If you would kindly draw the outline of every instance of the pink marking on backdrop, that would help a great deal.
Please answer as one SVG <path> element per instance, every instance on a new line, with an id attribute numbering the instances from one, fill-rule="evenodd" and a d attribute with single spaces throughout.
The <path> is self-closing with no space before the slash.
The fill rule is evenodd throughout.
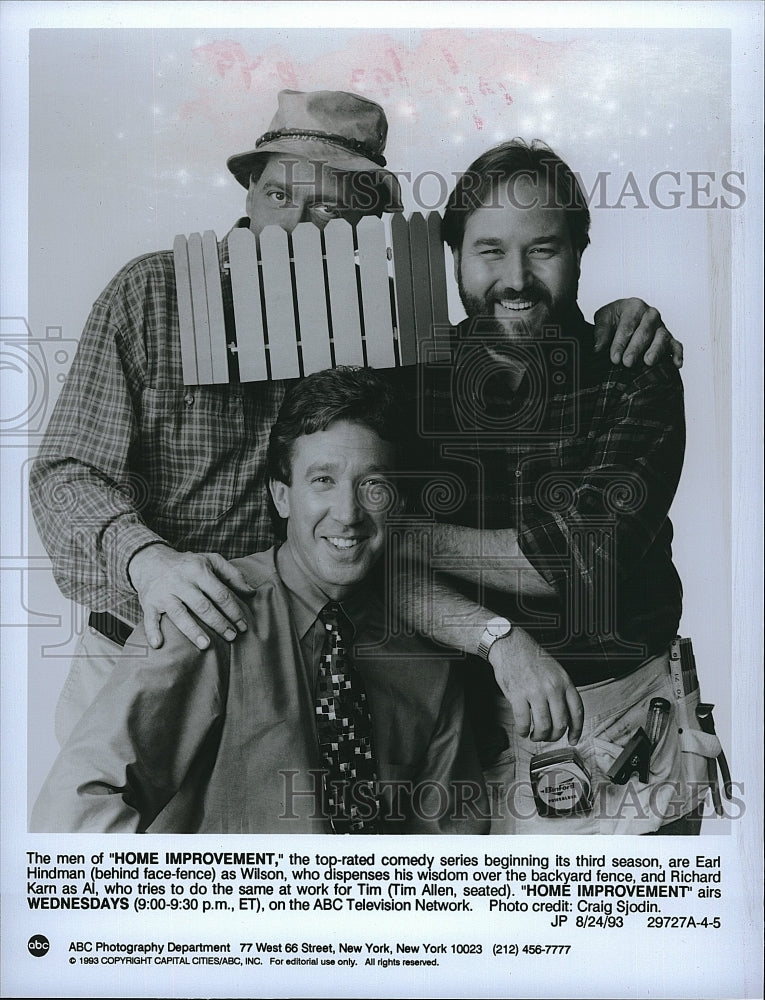
<path id="1" fill-rule="evenodd" d="M 286 89 L 299 90 L 300 86 L 298 73 L 292 62 L 287 61 L 277 63 L 277 72 Z"/>
<path id="2" fill-rule="evenodd" d="M 405 80 L 406 78 L 402 64 L 393 47 L 386 50 L 386 54 L 392 61 L 399 79 Z"/>
<path id="3" fill-rule="evenodd" d="M 256 68 L 260 60 L 256 59 L 253 63 L 249 62 L 248 55 L 240 43 L 228 40 L 220 41 L 197 47 L 192 53 L 194 59 L 212 67 L 219 77 L 226 78 L 234 69 L 245 70 L 245 79 L 249 79 L 248 69 Z"/>
<path id="4" fill-rule="evenodd" d="M 578 48 L 575 43 L 547 43 L 515 31 L 466 32 L 461 30 L 440 29 L 413 33 L 410 44 L 382 31 L 354 32 L 347 39 L 338 31 L 336 47 L 312 52 L 301 61 L 286 36 L 284 43 L 249 52 L 238 42 L 225 38 L 195 48 L 192 53 L 196 72 L 194 97 L 178 109 L 185 123 L 184 146 L 225 142 L 225 149 L 247 147 L 272 118 L 278 90 L 285 88 L 301 90 L 328 89 L 351 90 L 383 103 L 389 118 L 391 143 L 394 147 L 403 126 L 408 148 L 432 144 L 432 133 L 483 129 L 493 122 L 506 129 L 515 128 L 515 113 L 507 110 L 514 105 L 523 110 L 527 98 L 540 88 L 556 90 Z M 426 129 L 411 129 L 416 122 L 426 123 Z M 455 117 L 456 107 L 464 110 Z"/>
<path id="5" fill-rule="evenodd" d="M 457 63 L 450 51 L 445 49 L 441 49 L 444 59 L 452 73 L 456 75 L 459 71 Z"/>

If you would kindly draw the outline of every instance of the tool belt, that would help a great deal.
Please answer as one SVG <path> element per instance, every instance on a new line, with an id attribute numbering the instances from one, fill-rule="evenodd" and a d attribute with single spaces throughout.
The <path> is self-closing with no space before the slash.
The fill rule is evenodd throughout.
<path id="1" fill-rule="evenodd" d="M 698 812 L 710 792 L 716 815 L 724 815 L 722 797 L 732 799 L 732 786 L 727 761 L 714 727 L 712 704 L 702 702 L 691 641 L 677 637 L 668 650 L 629 674 L 612 681 L 598 682 L 580 689 L 585 707 L 585 723 L 582 738 L 574 748 L 563 739 L 544 744 L 517 735 L 510 706 L 503 698 L 497 704 L 497 717 L 508 735 L 509 746 L 484 768 L 493 803 L 492 833 L 646 834 Z"/>
<path id="2" fill-rule="evenodd" d="M 700 701 L 700 690 L 692 644 L 689 638 L 676 637 L 670 645 L 670 673 L 675 702 L 680 743 L 683 752 L 706 758 L 708 779 L 716 815 L 723 816 L 718 769 L 722 780 L 723 793 L 729 801 L 732 797 L 731 776 L 726 757 L 715 730 L 713 714 L 714 705 Z"/>
<path id="3" fill-rule="evenodd" d="M 732 799 L 731 776 L 726 757 L 715 729 L 713 714 L 714 705 L 701 701 L 699 683 L 691 639 L 677 636 L 671 643 L 669 653 L 669 675 L 674 704 L 674 717 L 669 701 L 663 697 L 651 698 L 646 707 L 645 723 L 635 730 L 605 775 L 615 785 L 624 785 L 636 775 L 639 783 L 649 784 L 652 755 L 665 735 L 676 738 L 681 752 L 682 769 L 690 788 L 695 788 L 696 805 L 702 802 L 709 786 L 715 813 L 724 816 L 720 788 L 727 799 Z M 674 732 L 666 732 L 671 725 Z"/>

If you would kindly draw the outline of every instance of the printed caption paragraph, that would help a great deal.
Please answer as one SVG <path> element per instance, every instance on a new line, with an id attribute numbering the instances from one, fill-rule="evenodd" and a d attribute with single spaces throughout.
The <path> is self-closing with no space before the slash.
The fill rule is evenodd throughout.
<path id="1" fill-rule="evenodd" d="M 575 946 L 565 936 L 585 929 L 622 930 L 720 929 L 724 886 L 721 856 L 708 854 L 660 859 L 651 855 L 543 854 L 406 855 L 375 852 L 344 855 L 237 851 L 121 851 L 55 855 L 27 850 L 27 901 L 30 911 L 129 911 L 147 915 L 164 913 L 210 915 L 208 936 L 191 942 L 157 937 L 144 940 L 72 939 L 67 944 L 69 965 L 195 965 L 379 967 L 436 966 L 457 956 L 567 956 Z M 310 939 L 269 935 L 273 916 L 279 913 L 320 911 L 353 914 L 354 927 L 362 932 L 365 918 L 371 931 L 381 913 L 493 914 L 494 940 L 445 942 L 422 934 L 422 941 Z M 236 913 L 250 940 L 216 940 L 226 917 Z"/>

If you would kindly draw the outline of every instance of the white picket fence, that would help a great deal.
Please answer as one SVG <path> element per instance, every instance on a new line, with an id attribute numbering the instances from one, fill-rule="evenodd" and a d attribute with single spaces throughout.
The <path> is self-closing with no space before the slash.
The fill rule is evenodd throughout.
<path id="1" fill-rule="evenodd" d="M 233 229 L 228 239 L 233 318 L 226 323 L 216 234 L 210 231 L 175 237 L 174 248 L 184 385 L 220 384 L 232 381 L 230 357 L 236 355 L 240 382 L 292 378 L 337 365 L 360 365 L 383 368 L 414 364 L 425 341 L 431 361 L 444 356 L 448 331 L 447 290 L 440 216 L 434 211 L 425 216 L 415 212 L 408 220 L 398 213 L 386 219 L 364 217 L 355 228 L 341 219 L 330 222 L 322 232 L 311 223 L 301 223 L 290 235 L 277 226 L 268 226 L 257 238 L 247 229 Z"/>

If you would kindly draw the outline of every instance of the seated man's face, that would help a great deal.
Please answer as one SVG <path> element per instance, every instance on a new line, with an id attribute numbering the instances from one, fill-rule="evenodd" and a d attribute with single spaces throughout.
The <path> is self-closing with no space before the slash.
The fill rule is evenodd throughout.
<path id="1" fill-rule="evenodd" d="M 325 430 L 299 437 L 293 445 L 291 467 L 292 485 L 272 481 L 271 490 L 278 513 L 287 520 L 287 540 L 297 563 L 311 580 L 330 598 L 340 600 L 366 577 L 384 548 L 386 512 L 390 509 L 391 490 L 386 477 L 393 467 L 394 447 L 364 425 L 339 419 Z"/>
<path id="2" fill-rule="evenodd" d="M 291 233 L 299 223 L 308 221 L 323 229 L 331 219 L 342 218 L 354 224 L 361 218 L 362 212 L 352 210 L 347 206 L 348 175 L 302 158 L 284 158 L 272 153 L 259 179 L 250 182 L 246 204 L 251 231 L 257 235 L 268 225 L 277 225 Z"/>

